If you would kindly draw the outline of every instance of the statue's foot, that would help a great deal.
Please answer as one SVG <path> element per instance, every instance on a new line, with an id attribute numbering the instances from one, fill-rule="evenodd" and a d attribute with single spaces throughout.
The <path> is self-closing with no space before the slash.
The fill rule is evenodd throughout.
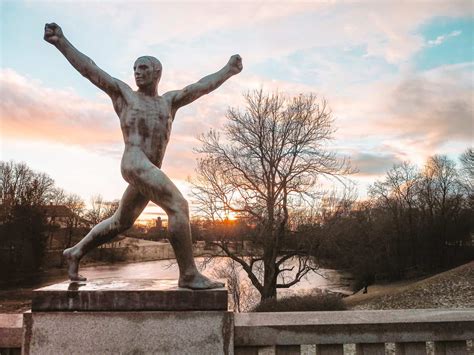
<path id="1" fill-rule="evenodd" d="M 180 276 L 178 283 L 179 287 L 193 289 L 193 290 L 208 289 L 221 288 L 225 286 L 225 284 L 221 282 L 212 280 L 207 277 L 196 271 L 196 273 L 188 275 Z"/>
<path id="2" fill-rule="evenodd" d="M 69 248 L 65 250 L 64 249 L 63 255 L 65 258 L 68 264 L 68 275 L 70 280 L 73 281 L 86 281 L 87 279 L 78 273 L 80 257 L 79 259 L 78 255 L 74 252 L 73 248 Z"/>

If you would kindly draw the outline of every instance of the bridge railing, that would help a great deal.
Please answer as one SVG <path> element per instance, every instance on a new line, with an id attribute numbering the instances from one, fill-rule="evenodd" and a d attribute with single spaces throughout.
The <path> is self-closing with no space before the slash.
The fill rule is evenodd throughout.
<path id="1" fill-rule="evenodd" d="M 0 355 L 15 355 L 21 353 L 22 337 L 23 314 L 0 314 Z"/>
<path id="2" fill-rule="evenodd" d="M 402 310 L 366 311 L 308 312 L 239 313 L 234 315 L 234 351 L 235 355 L 252 354 L 311 354 L 323 355 L 348 354 L 385 355 L 386 351 L 391 354 L 422 355 L 431 354 L 474 354 L 472 342 L 474 338 L 474 308 L 468 309 L 424 309 Z M 22 338 L 22 314 L 0 314 L 0 354 L 20 354 Z"/>
<path id="3" fill-rule="evenodd" d="M 387 345 L 391 344 L 392 353 L 413 355 L 430 353 L 439 354 L 465 354 L 472 353 L 471 342 L 474 337 L 474 309 L 418 309 L 414 310 L 352 311 L 322 312 L 299 312 L 247 313 L 235 314 L 234 347 L 236 355 L 249 354 L 267 353 L 286 354 L 300 354 L 304 348 L 306 354 L 308 349 L 315 348 L 318 355 L 351 353 L 360 354 L 385 354 Z M 356 344 L 348 348 L 346 344 Z M 427 347 L 427 341 L 432 345 Z"/>

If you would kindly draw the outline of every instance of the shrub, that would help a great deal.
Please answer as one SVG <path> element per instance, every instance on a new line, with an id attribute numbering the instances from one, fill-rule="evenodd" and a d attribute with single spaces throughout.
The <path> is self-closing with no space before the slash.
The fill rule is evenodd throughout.
<path id="1" fill-rule="evenodd" d="M 313 293 L 306 295 L 297 295 L 286 297 L 279 299 L 270 299 L 263 301 L 252 309 L 252 312 L 281 312 L 304 311 L 333 311 L 346 310 L 347 308 L 342 300 L 342 297 L 336 294 L 324 293 Z"/>

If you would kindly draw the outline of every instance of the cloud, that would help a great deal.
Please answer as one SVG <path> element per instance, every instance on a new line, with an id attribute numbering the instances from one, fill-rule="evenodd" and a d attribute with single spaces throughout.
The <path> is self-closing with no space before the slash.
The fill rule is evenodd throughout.
<path id="1" fill-rule="evenodd" d="M 435 154 L 451 154 L 455 157 L 474 141 L 474 101 L 472 95 L 474 91 L 474 63 L 463 64 L 447 65 L 423 72 L 406 71 L 399 74 L 386 77 L 382 80 L 363 84 L 351 85 L 345 90 L 330 90 L 327 96 L 335 119 L 335 125 L 338 129 L 335 135 L 338 151 L 351 157 L 358 164 L 362 174 L 377 174 L 376 164 L 381 164 L 381 172 L 395 161 L 410 161 L 421 166 L 428 157 Z M 372 165 L 368 165 L 364 151 L 374 154 L 374 158 L 369 160 Z M 384 159 L 375 158 L 383 155 Z M 390 164 L 384 162 L 386 157 Z"/>
<path id="2" fill-rule="evenodd" d="M 395 75 L 389 75 L 370 83 L 353 84 L 340 90 L 330 87 L 320 90 L 311 85 L 280 80 L 244 73 L 232 79 L 232 84 L 218 90 L 203 101 L 184 109 L 179 113 L 175 122 L 174 135 L 168 151 L 169 158 L 177 159 L 172 165 L 184 172 L 186 166 L 194 166 L 194 158 L 183 151 L 200 145 L 194 137 L 199 133 L 207 131 L 211 127 L 220 129 L 226 120 L 224 116 L 227 106 L 244 108 L 244 104 L 240 92 L 263 87 L 266 92 L 276 90 L 290 95 L 313 92 L 327 98 L 335 120 L 334 125 L 339 130 L 335 133 L 337 152 L 349 154 L 359 166 L 360 174 L 368 176 L 384 172 L 395 163 L 406 160 L 421 164 L 429 155 L 446 152 L 451 144 L 463 145 L 462 141 L 467 145 L 473 138 L 473 106 L 472 95 L 473 89 L 472 76 L 474 64 L 467 63 L 441 67 L 429 71 L 417 73 L 410 71 Z M 183 149 L 182 154 L 178 154 L 177 149 Z"/>
<path id="3" fill-rule="evenodd" d="M 233 54 L 236 50 L 253 62 L 284 56 L 299 50 L 332 46 L 346 47 L 365 46 L 367 56 L 381 57 L 389 63 L 403 63 L 424 46 L 424 39 L 416 32 L 420 25 L 438 16 L 462 16 L 472 11 L 470 1 L 430 2 L 378 2 L 350 3 L 337 1 L 325 2 L 224 1 L 220 2 L 178 2 L 171 3 L 157 2 L 124 3 L 104 2 L 87 2 L 72 4 L 62 8 L 71 24 L 81 28 L 76 13 L 87 13 L 93 27 L 105 23 L 117 37 L 112 40 L 122 44 L 124 55 L 120 55 L 117 60 L 128 59 L 124 65 L 130 66 L 129 57 L 148 51 L 162 55 L 170 62 L 182 67 L 186 64 L 193 67 L 195 63 L 213 63 L 223 53 Z M 44 3 L 45 11 L 55 11 L 56 5 Z"/>
<path id="4" fill-rule="evenodd" d="M 112 105 L 101 102 L 96 102 L 84 99 L 80 97 L 71 90 L 58 90 L 47 88 L 40 82 L 17 73 L 10 69 L 2 69 L 0 73 L 0 85 L 2 98 L 0 102 L 1 122 L 1 134 L 10 137 L 57 142 L 88 147 L 113 146 L 120 144 L 121 138 L 118 121 L 112 109 Z"/>
<path id="5" fill-rule="evenodd" d="M 146 44 L 150 45 L 166 41 L 200 36 L 201 34 L 238 27 L 243 27 L 258 23 L 264 23 L 268 21 L 277 21 L 278 19 L 313 10 L 324 8 L 329 4 L 305 2 L 276 2 L 262 1 L 257 3 L 250 1 L 235 1 L 207 2 L 204 7 L 202 1 L 179 1 L 172 4 L 160 2 L 137 3 L 120 3 L 117 7 L 109 3 L 93 3 L 94 13 L 98 18 L 106 18 L 116 28 L 121 29 L 126 28 L 127 32 L 131 33 L 131 38 L 139 38 Z M 91 4 L 84 5 L 89 9 Z"/>
<path id="6" fill-rule="evenodd" d="M 117 159 L 121 157 L 123 149 L 122 137 L 119 121 L 108 98 L 101 95 L 94 100 L 84 99 L 71 90 L 58 90 L 45 87 L 41 82 L 21 75 L 10 69 L 1 69 L 0 82 L 2 99 L 0 103 L 1 123 L 1 136 L 13 139 L 40 141 L 80 146 L 99 154 Z M 206 132 L 212 127 L 217 128 L 223 126 L 226 111 L 229 106 L 238 105 L 241 100 L 240 94 L 242 86 L 234 81 L 233 85 L 225 84 L 214 93 L 203 97 L 198 101 L 182 109 L 177 113 L 170 141 L 164 161 L 164 167 L 169 175 L 183 179 L 192 174 L 196 157 L 193 153 L 193 148 L 199 145 L 197 138 L 198 134 Z"/>
<path id="7" fill-rule="evenodd" d="M 392 153 L 379 153 L 363 152 L 359 152 L 351 155 L 351 162 L 354 167 L 358 168 L 359 171 L 356 177 L 367 176 L 377 176 L 383 174 L 390 169 L 393 165 L 401 162 L 402 161 L 396 154 Z M 385 149 L 381 149 L 381 151 L 386 150 L 386 146 Z"/>
<path id="8" fill-rule="evenodd" d="M 428 45 L 434 46 L 460 34 L 455 31 L 428 41 L 419 32 L 420 26 L 440 16 L 452 17 L 463 16 L 471 10 L 471 2 L 408 2 L 401 4 L 393 2 L 366 3 L 316 2 L 208 2 L 177 2 L 173 3 L 151 2 L 127 4 L 114 2 L 81 2 L 58 8 L 57 4 L 42 3 L 42 12 L 69 13 L 62 19 L 65 32 L 78 47 L 106 62 L 110 58 L 110 73 L 122 75 L 134 87 L 130 67 L 136 55 L 149 53 L 159 56 L 164 65 L 162 92 L 181 88 L 222 67 L 232 53 L 239 52 L 244 58 L 244 71 L 214 92 L 178 112 L 163 167 L 171 175 L 182 178 L 192 173 L 195 156 L 190 153 L 199 144 L 195 136 L 213 127 L 219 129 L 224 124 L 226 107 L 243 107 L 242 92 L 263 87 L 267 91 L 278 89 L 290 94 L 314 92 L 328 98 L 339 130 L 335 136 L 353 151 L 353 156 L 363 174 L 375 174 L 390 162 L 433 153 L 454 140 L 465 141 L 472 137 L 472 66 L 444 67 L 431 72 L 413 73 L 407 68 L 413 55 Z M 123 146 L 118 120 L 107 97 L 102 96 L 96 100 L 86 100 L 71 90 L 53 90 L 40 83 L 5 68 L 0 78 L 1 92 L 2 135 L 80 145 L 109 156 L 119 157 Z M 88 21 L 83 24 L 77 13 L 87 14 Z M 108 47 L 102 52 L 93 50 L 94 46 Z M 273 63 L 272 70 L 262 71 L 269 63 Z M 104 41 L 90 41 L 99 34 Z M 110 31 L 101 34 L 105 23 Z M 385 154 L 371 153 L 380 150 Z"/>
<path id="9" fill-rule="evenodd" d="M 430 40 L 427 42 L 428 46 L 432 46 L 431 47 L 440 45 L 448 39 L 452 37 L 455 37 L 461 35 L 462 31 L 453 31 L 448 34 L 438 36 L 435 40 Z"/>
<path id="10" fill-rule="evenodd" d="M 404 78 L 390 90 L 387 97 L 386 108 L 390 118 L 384 125 L 386 130 L 392 130 L 399 133 L 404 138 L 409 138 L 422 141 L 433 150 L 450 140 L 472 141 L 474 132 L 473 128 L 474 106 L 472 94 L 474 88 L 472 79 L 474 64 L 470 64 L 446 66 L 422 73 L 415 74 Z"/>

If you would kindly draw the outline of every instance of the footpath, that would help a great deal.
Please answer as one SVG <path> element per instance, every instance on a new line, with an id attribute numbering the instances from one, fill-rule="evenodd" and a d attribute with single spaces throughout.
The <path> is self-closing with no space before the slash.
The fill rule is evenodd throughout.
<path id="1" fill-rule="evenodd" d="M 466 264 L 421 280 L 408 280 L 386 284 L 376 284 L 369 286 L 367 295 L 360 291 L 354 295 L 345 298 L 344 301 L 349 309 L 358 310 L 404 309 L 441 308 L 474 308 L 474 261 Z"/>

